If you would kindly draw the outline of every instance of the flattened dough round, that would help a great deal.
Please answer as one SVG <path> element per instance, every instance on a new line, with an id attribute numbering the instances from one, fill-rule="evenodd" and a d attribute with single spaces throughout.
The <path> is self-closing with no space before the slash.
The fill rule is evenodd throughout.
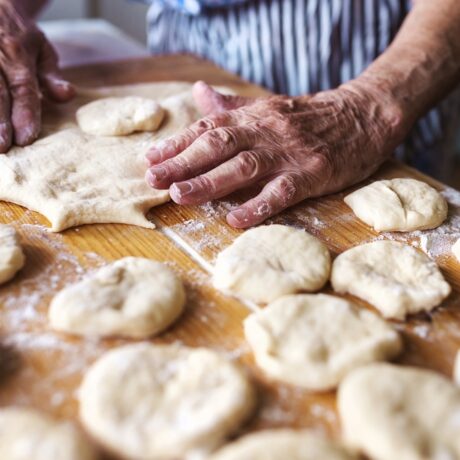
<path id="1" fill-rule="evenodd" d="M 213 283 L 216 288 L 259 303 L 265 303 L 270 302 L 281 296 L 301 292 L 310 292 L 318 290 L 327 282 L 330 271 L 330 256 L 327 247 L 316 238 L 302 230 L 282 225 L 268 225 L 248 230 L 240 236 L 228 247 L 221 252 L 217 258 L 213 276 Z"/>
<path id="2" fill-rule="evenodd" d="M 377 315 L 364 309 L 360 309 L 346 300 L 333 296 L 321 294 L 315 295 L 288 295 L 275 301 L 262 310 L 249 316 L 244 323 L 245 335 L 254 353 L 257 364 L 269 375 L 276 379 L 312 390 L 326 390 L 334 388 L 351 370 L 369 363 L 392 358 L 400 352 L 402 345 L 398 333 Z"/>
<path id="3" fill-rule="evenodd" d="M 378 231 L 408 231 L 430 229 L 436 228 L 443 223 L 447 216 L 448 206 L 446 201 L 440 193 L 426 183 L 417 180 L 405 178 L 376 181 L 346 196 L 344 200 L 347 205 L 351 207 L 358 218 Z"/>
<path id="4" fill-rule="evenodd" d="M 210 460 L 355 460 L 357 457 L 346 451 L 345 448 L 319 435 L 307 430 L 299 430 L 280 429 L 276 430 L 267 430 L 247 435 L 236 441 L 227 445 L 212 456 Z"/>
<path id="5" fill-rule="evenodd" d="M 15 407 L 0 408 L 0 459 L 5 460 L 96 460 L 97 456 L 95 450 L 82 434 L 72 423 L 57 421 L 43 413 L 30 409 Z"/>
<path id="6" fill-rule="evenodd" d="M 0 284 L 4 283 L 12 279 L 17 272 L 23 267 L 25 261 L 25 257 L 21 248 L 19 236 L 14 228 L 9 225 L 0 225 Z"/>
<path id="7" fill-rule="evenodd" d="M 209 451 L 222 443 L 226 436 L 234 432 L 250 413 L 254 406 L 252 387 L 240 369 L 213 351 L 201 348 L 196 349 L 174 346 L 158 346 L 145 343 L 121 347 L 107 353 L 94 364 L 85 375 L 80 391 L 80 417 L 89 432 L 109 449 L 127 457 L 146 460 L 182 458 Z"/>
<path id="8" fill-rule="evenodd" d="M 77 122 L 81 130 L 88 134 L 99 136 L 123 136 L 131 134 L 135 132 L 155 131 L 159 128 L 164 117 L 164 109 L 157 103 L 151 99 L 135 96 L 117 97 L 105 98 L 94 101 L 87 104 L 78 109 L 76 113 Z"/>
<path id="9" fill-rule="evenodd" d="M 460 263 L 460 239 L 458 239 L 455 243 L 452 248 L 452 251 L 454 255 Z"/>
<path id="10" fill-rule="evenodd" d="M 431 371 L 408 367 L 404 367 L 385 364 L 377 364 L 356 370 L 347 377 L 340 386 L 338 394 L 338 406 L 344 437 L 347 442 L 363 451 L 374 460 L 439 460 L 443 459 L 456 460 L 460 458 L 460 389 L 447 379 Z"/>
<path id="11" fill-rule="evenodd" d="M 75 334 L 102 336 L 121 336 L 133 338 L 146 338 L 160 332 L 169 326 L 182 313 L 185 302 L 185 290 L 179 277 L 168 267 L 162 263 L 143 258 L 127 257 L 102 268 L 87 278 L 59 292 L 52 300 L 48 314 L 51 325 L 54 329 Z"/>
<path id="12" fill-rule="evenodd" d="M 410 246 L 395 241 L 376 241 L 349 249 L 338 256 L 334 261 L 332 269 L 331 282 L 334 290 L 340 293 L 350 293 L 368 302 L 378 309 L 384 317 L 402 320 L 406 315 L 424 311 L 429 311 L 441 303 L 443 299 L 449 295 L 451 289 L 435 263 L 420 251 Z"/>

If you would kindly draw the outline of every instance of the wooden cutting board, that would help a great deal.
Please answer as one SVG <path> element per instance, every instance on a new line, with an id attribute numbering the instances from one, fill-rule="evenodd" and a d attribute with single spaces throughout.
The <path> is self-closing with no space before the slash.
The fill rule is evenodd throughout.
<path id="1" fill-rule="evenodd" d="M 47 326 L 46 313 L 50 299 L 63 286 L 84 276 L 87 271 L 124 256 L 142 256 L 167 262 L 179 272 L 187 286 L 188 296 L 187 312 L 177 324 L 152 342 L 157 343 L 179 342 L 186 345 L 211 347 L 240 362 L 249 370 L 259 394 L 259 410 L 243 431 L 272 427 L 312 427 L 335 436 L 340 434 L 333 393 L 315 393 L 270 381 L 256 368 L 242 333 L 242 320 L 251 312 L 248 307 L 236 300 L 216 292 L 211 286 L 209 272 L 216 254 L 230 243 L 240 232 L 225 224 L 225 213 L 243 199 L 239 196 L 195 207 L 182 207 L 169 203 L 152 210 L 150 217 L 157 225 L 157 231 L 122 225 L 90 225 L 68 230 L 59 235 L 46 232 L 47 221 L 39 215 L 15 205 L 0 203 L 0 222 L 13 224 L 19 231 L 24 241 L 27 264 L 14 280 L 0 288 L 0 330 L 1 338 L 0 361 L 0 406 L 19 404 L 39 408 L 63 418 L 77 418 L 76 391 L 86 368 L 107 349 L 130 342 L 126 340 L 86 340 L 52 332 Z M 421 247 L 437 261 L 455 291 L 434 313 L 416 316 L 404 323 L 395 323 L 404 336 L 405 350 L 398 362 L 429 368 L 450 376 L 455 353 L 460 346 L 460 265 L 450 253 L 451 244 L 460 234 L 460 193 L 437 182 L 397 162 L 389 162 L 372 178 L 411 177 L 423 180 L 443 191 L 450 203 L 449 219 L 442 227 L 434 231 L 378 235 L 355 218 L 343 201 L 343 193 L 304 202 L 270 221 L 306 229 L 326 243 L 334 255 L 354 245 L 382 238 L 397 239 Z M 76 85 L 97 86 L 153 81 L 206 79 L 210 83 L 232 86 L 241 93 L 251 95 L 267 94 L 264 90 L 248 84 L 208 63 L 189 56 L 152 58 L 69 69 L 65 73 Z"/>

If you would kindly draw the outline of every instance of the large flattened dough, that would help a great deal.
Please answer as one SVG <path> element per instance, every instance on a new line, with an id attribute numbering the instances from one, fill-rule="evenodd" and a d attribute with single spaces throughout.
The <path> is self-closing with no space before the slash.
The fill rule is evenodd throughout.
<path id="1" fill-rule="evenodd" d="M 156 131 L 159 127 L 164 117 L 164 111 L 158 103 L 151 99 L 133 96 L 126 97 L 116 97 L 106 98 L 94 101 L 79 108 L 76 113 L 77 122 L 81 130 L 86 133 L 98 136 L 123 136 L 142 131 Z"/>
<path id="2" fill-rule="evenodd" d="M 443 299 L 449 295 L 451 289 L 436 264 L 420 251 L 410 246 L 395 241 L 376 241 L 351 248 L 339 255 L 334 261 L 332 269 L 331 282 L 335 291 L 341 293 L 350 293 L 368 302 L 378 309 L 384 317 L 402 320 L 408 315 L 423 311 L 429 311 L 439 305 Z"/>
<path id="3" fill-rule="evenodd" d="M 344 299 L 324 294 L 312 295 L 305 294 L 282 297 L 256 313 L 249 316 L 244 323 L 245 335 L 255 355 L 256 362 L 267 374 L 276 379 L 312 390 L 323 391 L 334 388 L 353 369 L 373 362 L 392 358 L 400 352 L 402 345 L 399 335 L 393 328 L 375 314 L 357 307 Z"/>
<path id="4" fill-rule="evenodd" d="M 301 292 L 310 292 L 318 290 L 327 282 L 330 271 L 330 256 L 327 247 L 315 237 L 302 230 L 282 225 L 267 225 L 248 230 L 240 236 L 228 247 L 218 255 L 213 274 L 213 283 L 216 288 L 237 296 L 260 303 L 270 302 L 281 296 Z"/>
<path id="5" fill-rule="evenodd" d="M 433 372 L 415 368 L 397 366 L 386 364 L 376 364 L 356 370 L 346 378 L 339 388 L 338 397 L 338 408 L 345 440 L 353 446 L 361 450 L 374 460 L 412 460 L 443 459 L 456 460 L 460 458 L 460 389 L 447 379 Z"/>
<path id="6" fill-rule="evenodd" d="M 344 201 L 362 221 L 371 226 L 377 231 L 407 231 L 431 229 L 438 227 L 447 218 L 448 206 L 446 200 L 439 192 L 427 184 L 418 180 L 406 178 L 397 178 L 395 179 L 376 181 L 346 196 Z"/>
<path id="7" fill-rule="evenodd" d="M 192 85 L 188 83 L 151 83 L 91 90 L 80 90 L 77 98 L 68 104 L 45 106 L 42 136 L 32 146 L 12 148 L 6 155 L 0 155 L 0 199 L 18 204 L 43 214 L 51 223 L 51 231 L 60 231 L 73 226 L 92 223 L 122 223 L 154 228 L 154 224 L 145 217 L 150 208 L 168 201 L 169 191 L 152 189 L 145 181 L 144 177 L 146 169 L 145 154 L 155 141 L 168 137 L 200 118 L 191 94 Z M 166 111 L 166 119 L 157 133 L 141 133 L 123 137 L 101 137 L 83 133 L 76 124 L 75 112 L 83 105 L 100 98 L 125 96 L 153 97 Z"/>
<path id="8" fill-rule="evenodd" d="M 98 457 L 93 447 L 73 424 L 54 420 L 49 416 L 35 410 L 17 407 L 0 408 L 0 459 L 5 460 L 96 460 Z"/>
<path id="9" fill-rule="evenodd" d="M 181 281 L 171 269 L 162 263 L 143 258 L 127 257 L 102 268 L 87 278 L 59 292 L 52 300 L 49 311 L 50 324 L 54 329 L 75 334 L 99 336 L 121 336 L 133 338 L 146 338 L 160 332 L 166 328 L 182 313 L 185 301 L 185 291 Z"/>
<path id="10" fill-rule="evenodd" d="M 90 433 L 110 450 L 127 457 L 141 460 L 187 458 L 200 454 L 204 455 L 222 443 L 227 436 L 233 433 L 248 416 L 254 407 L 254 396 L 252 388 L 242 371 L 238 367 L 211 350 L 200 348 L 194 349 L 176 346 L 157 346 L 145 343 L 121 347 L 107 353 L 87 371 L 80 389 L 80 418 Z"/>
<path id="11" fill-rule="evenodd" d="M 4 283 L 12 279 L 17 272 L 23 267 L 25 261 L 25 257 L 21 247 L 19 236 L 14 228 L 9 225 L 0 225 L 0 284 Z"/>
<path id="12" fill-rule="evenodd" d="M 236 441 L 225 446 L 210 458 L 210 460 L 357 460 L 357 457 L 338 444 L 328 440 L 319 435 L 307 430 L 299 430 L 280 429 L 276 430 L 267 430 L 247 435 Z"/>

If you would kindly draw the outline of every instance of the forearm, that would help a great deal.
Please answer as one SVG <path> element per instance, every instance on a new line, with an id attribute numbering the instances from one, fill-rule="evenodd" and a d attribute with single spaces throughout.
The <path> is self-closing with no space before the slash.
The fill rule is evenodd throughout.
<path id="1" fill-rule="evenodd" d="M 418 0 L 409 14 L 400 31 L 389 48 L 357 79 L 350 85 L 369 87 L 381 92 L 383 98 L 388 98 L 389 104 L 395 104 L 400 111 L 401 134 L 405 135 L 415 121 L 449 93 L 460 81 L 460 2 L 456 0 Z"/>

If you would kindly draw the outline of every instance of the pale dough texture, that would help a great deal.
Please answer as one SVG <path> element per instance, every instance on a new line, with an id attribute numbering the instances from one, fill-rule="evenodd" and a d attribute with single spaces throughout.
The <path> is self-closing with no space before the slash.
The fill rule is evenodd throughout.
<path id="1" fill-rule="evenodd" d="M 398 333 L 389 325 L 374 313 L 358 308 L 349 301 L 325 294 L 312 295 L 305 294 L 282 297 L 256 313 L 249 316 L 244 323 L 245 335 L 255 355 L 256 362 L 267 374 L 276 379 L 312 390 L 324 391 L 334 388 L 351 370 L 372 362 L 392 358 L 400 352 L 402 345 Z"/>
<path id="2" fill-rule="evenodd" d="M 338 407 L 345 441 L 364 452 L 374 460 L 460 460 L 460 389 L 447 379 L 431 371 L 385 364 L 376 364 L 359 369 L 350 374 L 341 384 L 338 394 Z"/>
<path id="3" fill-rule="evenodd" d="M 80 418 L 91 434 L 110 450 L 130 458 L 143 459 L 165 459 L 188 458 L 208 452 L 221 444 L 227 436 L 234 432 L 248 416 L 254 407 L 252 387 L 240 369 L 213 351 L 201 348 L 194 349 L 176 346 L 157 346 L 145 343 L 125 346 L 109 352 L 97 361 L 85 375 L 80 391 Z"/>
<path id="4" fill-rule="evenodd" d="M 277 430 L 267 430 L 247 435 L 236 441 L 225 446 L 210 458 L 210 460 L 357 460 L 357 457 L 338 444 L 328 440 L 321 436 L 310 431 L 304 430 L 299 430 L 279 429 Z"/>
<path id="5" fill-rule="evenodd" d="M 458 239 L 455 243 L 452 248 L 452 251 L 457 260 L 460 262 L 460 239 Z"/>
<path id="6" fill-rule="evenodd" d="M 346 196 L 344 200 L 352 209 L 359 219 L 371 226 L 377 231 L 408 231 L 438 228 L 447 217 L 448 206 L 444 197 L 437 191 L 426 183 L 417 180 L 404 178 L 376 181 Z"/>
<path id="7" fill-rule="evenodd" d="M 60 422 L 43 413 L 30 409 L 15 407 L 0 408 L 0 459 L 5 460 L 96 460 L 97 456 L 94 448 L 71 422 Z"/>
<path id="8" fill-rule="evenodd" d="M 454 374 L 453 376 L 455 381 L 459 386 L 460 384 L 460 349 L 457 353 L 456 358 L 454 365 Z"/>
<path id="9" fill-rule="evenodd" d="M 302 230 L 282 225 L 270 225 L 259 227 L 246 231 L 218 255 L 213 274 L 213 283 L 216 288 L 228 293 L 259 303 L 266 303 L 272 301 L 281 296 L 301 292 L 310 292 L 318 290 L 324 286 L 328 279 L 330 271 L 330 256 L 327 247 L 316 238 Z"/>
<path id="10" fill-rule="evenodd" d="M 94 101 L 81 107 L 76 113 L 77 122 L 81 130 L 88 134 L 99 136 L 122 136 L 131 134 L 135 132 L 148 131 L 156 131 L 159 127 L 164 117 L 164 111 L 158 103 L 151 99 L 133 96 L 128 97 L 106 98 Z"/>
<path id="11" fill-rule="evenodd" d="M 19 236 L 14 228 L 9 225 L 0 225 L 0 284 L 4 283 L 12 279 L 17 272 L 23 267 L 25 261 L 25 257 L 20 244 Z"/>
<path id="12" fill-rule="evenodd" d="M 344 252 L 335 259 L 332 269 L 331 282 L 335 291 L 342 293 L 350 293 L 368 302 L 378 309 L 384 317 L 403 320 L 406 315 L 424 311 L 429 311 L 441 303 L 443 299 L 449 295 L 451 289 L 436 264 L 420 251 L 410 246 L 395 241 L 376 241 L 355 247 Z"/>
<path id="13" fill-rule="evenodd" d="M 14 147 L 5 155 L 0 155 L 0 199 L 19 204 L 44 215 L 52 223 L 51 231 L 60 231 L 73 226 L 92 223 L 122 223 L 154 228 L 153 224 L 145 216 L 151 207 L 166 202 L 169 198 L 168 191 L 151 189 L 144 180 L 146 169 L 145 154 L 155 141 L 171 136 L 200 117 L 192 99 L 191 90 L 192 85 L 187 83 L 153 83 L 149 84 L 115 87 L 96 90 L 81 90 L 78 97 L 68 104 L 45 106 L 43 132 L 39 140 L 29 147 Z M 166 111 L 166 119 L 157 133 L 141 133 L 123 137 L 103 137 L 86 134 L 79 129 L 75 120 L 75 113 L 78 108 L 91 101 L 106 97 L 118 97 L 137 96 L 156 99 Z"/>
<path id="14" fill-rule="evenodd" d="M 74 285 L 67 287 L 56 295 L 50 304 L 49 317 L 51 326 L 57 330 L 83 335 L 104 336 L 121 336 L 133 338 L 146 338 L 160 332 L 169 326 L 182 313 L 185 301 L 185 291 L 181 281 L 175 273 L 164 264 L 143 258 L 127 257 L 102 268 L 87 278 Z"/>

